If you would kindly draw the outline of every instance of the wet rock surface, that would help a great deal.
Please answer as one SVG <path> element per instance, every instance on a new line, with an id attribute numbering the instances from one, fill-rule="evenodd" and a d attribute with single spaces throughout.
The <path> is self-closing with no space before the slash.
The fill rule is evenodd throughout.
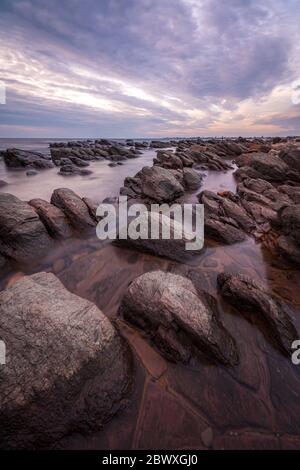
<path id="1" fill-rule="evenodd" d="M 194 354 L 200 352 L 213 363 L 234 364 L 239 360 L 234 340 L 218 321 L 216 306 L 211 298 L 205 292 L 200 296 L 193 284 L 189 279 L 174 274 L 155 271 L 141 276 L 132 282 L 123 298 L 120 311 L 126 320 L 136 325 L 148 334 L 163 355 L 172 361 L 189 362 Z"/>
<path id="2" fill-rule="evenodd" d="M 289 355 L 292 350 L 291 346 L 294 340 L 298 337 L 297 332 L 293 324 L 291 319 L 284 309 L 284 307 L 280 302 L 270 295 L 270 293 L 260 285 L 259 285 L 252 279 L 242 274 L 234 274 L 224 273 L 218 275 L 218 283 L 221 295 L 230 303 L 235 306 L 238 312 L 243 315 L 244 313 L 249 311 L 253 313 L 259 320 L 263 320 L 266 324 L 268 333 L 276 342 L 282 351 Z"/>
<path id="3" fill-rule="evenodd" d="M 32 207 L 28 203 L 24 202 L 12 195 L 7 193 L 0 193 L 0 253 L 4 256 L 20 263 L 25 263 L 34 262 L 37 258 L 45 256 L 53 246 L 52 240 L 38 215 Z"/>
<path id="4" fill-rule="evenodd" d="M 138 250 L 147 253 L 171 259 L 180 262 L 192 263 L 197 261 L 197 257 L 199 254 L 199 246 L 192 246 L 187 249 L 187 245 L 192 241 L 195 241 L 195 233 L 183 228 L 182 225 L 173 220 L 167 215 L 155 213 L 151 213 L 151 224 L 158 226 L 158 234 L 156 238 L 151 237 L 150 229 L 143 237 L 135 239 L 131 237 L 124 239 L 118 238 L 116 245 Z M 150 218 L 147 213 L 145 213 L 141 216 L 139 216 L 139 223 L 147 225 Z M 171 235 L 169 236 L 162 236 L 164 232 Z M 200 233 L 198 235 L 200 238 Z"/>
<path id="5" fill-rule="evenodd" d="M 6 164 L 10 168 L 28 168 L 28 167 L 32 168 L 43 169 L 52 168 L 53 164 L 50 157 L 38 152 L 29 151 L 12 148 L 2 152 L 2 155 Z"/>
<path id="6" fill-rule="evenodd" d="M 7 349 L 7 362 L 5 367 L 1 368 L 0 401 L 1 428 L 0 433 L 1 448 L 38 448 L 49 447 L 66 434 L 74 432 L 88 432 L 98 429 L 122 407 L 130 384 L 130 355 L 124 343 L 111 323 L 97 307 L 90 302 L 68 292 L 61 283 L 53 274 L 40 273 L 21 279 L 9 288 L 0 293 L 0 324 L 1 338 L 5 341 Z"/>
<path id="7" fill-rule="evenodd" d="M 51 198 L 51 203 L 55 206 L 62 210 L 75 230 L 79 231 L 86 231 L 94 228 L 96 224 L 94 219 L 90 215 L 89 210 L 87 206 L 79 196 L 73 191 L 69 189 L 65 188 L 61 188 L 54 191 Z"/>
<path id="8" fill-rule="evenodd" d="M 170 170 L 157 166 L 145 167 L 132 178 L 125 178 L 124 187 L 130 189 L 136 197 L 141 197 L 159 202 L 171 202 L 183 195 L 184 189 L 174 174 Z"/>
<path id="9" fill-rule="evenodd" d="M 55 238 L 62 239 L 68 238 L 72 236 L 72 229 L 68 220 L 62 210 L 51 204 L 41 199 L 32 199 L 29 203 L 35 210 L 44 224 L 48 231 L 51 236 Z"/>

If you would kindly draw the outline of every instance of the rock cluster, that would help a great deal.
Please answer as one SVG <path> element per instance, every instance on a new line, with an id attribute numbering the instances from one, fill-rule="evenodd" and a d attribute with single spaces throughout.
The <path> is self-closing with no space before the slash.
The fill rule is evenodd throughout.
<path id="1" fill-rule="evenodd" d="M 46 169 L 51 168 L 54 166 L 51 160 L 51 157 L 38 152 L 17 149 L 15 148 L 11 148 L 1 152 L 3 157 L 4 161 L 9 168 L 14 169 L 18 169 L 23 168 L 27 170 L 34 169 Z"/>
<path id="2" fill-rule="evenodd" d="M 54 143 L 50 144 L 50 150 L 52 159 L 55 165 L 61 168 L 60 169 L 59 173 L 63 175 L 72 175 L 77 174 L 84 175 L 91 174 L 90 170 L 84 169 L 89 165 L 91 161 L 108 160 L 110 166 L 115 166 L 130 158 L 136 158 L 140 155 L 140 151 L 134 147 L 130 148 L 124 144 L 102 139 L 103 140 L 87 141 L 71 141 L 67 143 Z"/>
<path id="3" fill-rule="evenodd" d="M 69 189 L 62 188 L 54 191 L 51 198 L 51 204 L 41 199 L 33 199 L 27 203 L 8 193 L 0 193 L 0 254 L 6 258 L 21 264 L 26 264 L 33 263 L 37 260 L 47 255 L 54 246 L 55 240 L 60 239 L 66 239 L 72 236 L 77 236 L 95 229 L 97 222 L 95 211 L 96 204 L 85 198 L 81 199 L 76 193 Z"/>

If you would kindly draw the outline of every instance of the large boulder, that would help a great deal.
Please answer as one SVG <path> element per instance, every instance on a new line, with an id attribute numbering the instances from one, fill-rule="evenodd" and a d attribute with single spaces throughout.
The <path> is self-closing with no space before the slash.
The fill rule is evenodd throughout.
<path id="1" fill-rule="evenodd" d="M 188 278 L 173 274 L 160 271 L 154 271 L 142 275 L 134 280 L 130 285 L 122 301 L 120 311 L 126 320 L 145 331 L 150 337 L 161 352 L 165 356 L 171 361 L 187 363 L 196 355 L 203 355 L 211 362 L 232 365 L 238 361 L 238 356 L 234 340 L 218 319 L 216 306 L 212 298 L 204 293 L 200 293 Z"/>
<path id="2" fill-rule="evenodd" d="M 171 202 L 183 195 L 184 189 L 173 173 L 169 170 L 155 165 L 152 167 L 145 167 L 132 178 L 126 178 L 123 186 L 130 188 L 138 195 L 150 200 L 160 202 Z"/>
<path id="3" fill-rule="evenodd" d="M 64 188 L 54 190 L 51 199 L 51 203 L 57 207 L 62 210 L 67 217 L 71 224 L 78 232 L 88 230 L 94 228 L 96 224 L 95 220 L 91 216 L 89 210 L 87 206 L 83 201 L 75 192 L 70 189 Z"/>
<path id="4" fill-rule="evenodd" d="M 251 313 L 262 323 L 266 326 L 267 333 L 283 352 L 288 355 L 291 353 L 291 346 L 293 341 L 298 337 L 297 332 L 289 316 L 282 305 L 278 300 L 271 296 L 267 289 L 262 286 L 246 275 L 240 274 L 222 273 L 218 275 L 218 285 L 222 297 L 235 307 L 240 314 Z"/>
<path id="5" fill-rule="evenodd" d="M 0 369 L 0 415 L 1 419 L 0 436 L 1 447 L 22 449 L 41 448 L 55 446 L 60 438 L 73 432 L 87 432 L 98 429 L 124 405 L 124 400 L 130 384 L 130 355 L 122 340 L 111 323 L 94 304 L 67 291 L 58 279 L 51 273 L 39 273 L 32 276 L 25 277 L 0 293 L 0 336 L 6 345 L 6 365 Z"/>
<path id="6" fill-rule="evenodd" d="M 51 204 L 46 201 L 36 198 L 38 199 L 32 199 L 29 203 L 35 210 L 44 224 L 48 231 L 51 236 L 55 238 L 62 239 L 68 238 L 72 236 L 72 229 L 66 216 L 62 210 Z"/>
<path id="7" fill-rule="evenodd" d="M 18 168 L 27 167 L 44 169 L 53 167 L 50 156 L 45 155 L 41 153 L 13 148 L 5 150 L 2 155 L 7 166 L 11 168 Z"/>
<path id="8" fill-rule="evenodd" d="M 36 260 L 46 255 L 51 247 L 53 243 L 46 229 L 35 210 L 27 203 L 8 193 L 0 193 L 0 253 L 5 256 L 14 260 L 20 263 L 28 263 Z"/>
<path id="9" fill-rule="evenodd" d="M 183 171 L 183 179 L 185 187 L 188 190 L 193 190 L 197 189 L 201 186 L 202 182 L 202 175 L 197 172 L 191 168 L 184 168 Z"/>

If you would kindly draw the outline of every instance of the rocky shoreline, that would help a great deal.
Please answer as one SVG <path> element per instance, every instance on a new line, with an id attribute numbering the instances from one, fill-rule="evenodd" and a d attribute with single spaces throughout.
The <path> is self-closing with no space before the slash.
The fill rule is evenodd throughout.
<path id="1" fill-rule="evenodd" d="M 244 378 L 245 354 L 237 334 L 220 313 L 220 303 L 225 302 L 237 313 L 265 333 L 269 355 L 274 350 L 286 361 L 290 361 L 291 345 L 298 336 L 299 324 L 284 301 L 244 272 L 216 271 L 217 289 L 211 294 L 204 281 L 216 259 L 206 259 L 207 268 L 190 267 L 179 240 L 139 241 L 138 245 L 128 240 L 118 240 L 119 250 L 135 249 L 142 253 L 152 253 L 154 267 L 125 280 L 126 288 L 117 307 L 113 323 L 93 304 L 68 292 L 53 274 L 39 273 L 21 278 L 0 293 L 1 335 L 12 352 L 23 357 L 19 368 L 14 367 L 14 354 L 9 354 L 1 386 L 2 396 L 10 395 L 10 402 L 2 401 L 0 413 L 8 423 L 1 436 L 1 447 L 48 448 L 78 429 L 87 434 L 99 429 L 130 401 L 136 374 L 132 364 L 135 343 L 127 339 L 126 328 L 133 328 L 157 354 L 157 365 L 161 361 L 194 369 L 205 374 L 213 394 L 214 373 L 238 375 L 239 382 L 255 380 L 251 377 Z M 152 167 L 145 167 L 134 176 L 126 178 L 119 194 L 128 196 L 130 202 L 157 203 L 186 202 L 192 195 L 205 206 L 205 247 L 232 247 L 249 239 L 258 244 L 287 269 L 298 271 L 300 262 L 300 144 L 294 139 L 240 139 L 203 141 L 199 139 L 149 143 L 158 151 Z M 6 192 L 4 185 L 0 194 L 0 265 L 3 272 L 24 270 L 45 258 L 64 241 L 91 238 L 97 225 L 96 208 L 99 202 L 80 197 L 71 189 L 61 188 L 54 190 L 50 202 L 38 198 L 25 202 Z M 129 141 L 122 145 L 103 140 L 50 145 L 51 156 L 12 149 L 1 154 L 9 168 L 18 167 L 28 172 L 58 166 L 60 174 L 80 174 L 90 161 L 104 159 L 114 166 L 139 156 L 149 144 Z M 206 171 L 223 172 L 232 170 L 233 164 L 238 167 L 234 174 L 237 181 L 236 192 L 201 190 Z M 290 429 L 279 419 L 274 435 L 280 431 L 300 435 L 300 430 Z M 220 436 L 231 420 L 224 416 L 216 427 Z M 215 396 L 216 418 L 221 416 L 219 397 Z M 53 416 L 47 431 L 43 426 L 46 414 Z M 16 382 L 25 384 L 16 393 L 10 393 Z M 13 331 L 25 340 L 15 345 Z M 202 439 L 204 447 L 212 447 L 213 436 L 205 446 L 205 435 Z M 21 429 L 19 435 L 11 432 L 16 426 Z M 169 262 L 175 262 L 176 269 L 170 270 Z M 32 376 L 31 384 L 22 378 Z M 63 416 L 60 407 L 69 408 Z M 251 370 L 251 359 L 247 358 L 246 363 Z M 211 421 L 201 432 L 212 427 Z M 78 342 L 83 345 L 77 354 Z M 98 371 L 96 363 L 104 364 Z M 61 405 L 51 407 L 55 400 Z M 272 442 L 269 428 L 266 434 Z M 42 375 L 34 376 L 37 369 Z M 62 386 L 57 390 L 57 380 Z M 75 360 L 68 363 L 69 356 Z M 206 402 L 208 415 L 210 405 Z"/>

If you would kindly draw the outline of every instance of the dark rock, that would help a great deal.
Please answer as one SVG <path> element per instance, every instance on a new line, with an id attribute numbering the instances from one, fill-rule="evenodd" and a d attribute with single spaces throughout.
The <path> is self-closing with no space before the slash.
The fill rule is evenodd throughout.
<path id="1" fill-rule="evenodd" d="M 98 219 L 98 218 L 96 214 L 98 206 L 100 205 L 96 203 L 96 202 L 89 198 L 84 197 L 82 200 L 86 205 L 88 209 L 90 215 L 96 222 Z"/>
<path id="2" fill-rule="evenodd" d="M 3 269 L 6 264 L 6 260 L 0 253 L 0 269 Z"/>
<path id="3" fill-rule="evenodd" d="M 160 202 L 170 202 L 183 195 L 184 189 L 170 170 L 157 166 L 151 167 L 144 167 L 140 172 L 136 174 L 134 178 L 125 178 L 124 187 L 128 187 L 138 194 L 155 201 Z"/>
<path id="4" fill-rule="evenodd" d="M 38 174 L 38 172 L 34 170 L 28 170 L 26 173 L 27 176 L 34 176 Z"/>
<path id="5" fill-rule="evenodd" d="M 202 180 L 202 175 L 201 175 L 191 168 L 184 168 L 183 171 L 183 178 L 184 184 L 186 189 L 190 190 L 194 190 L 199 188 L 201 186 Z"/>
<path id="6" fill-rule="evenodd" d="M 69 157 L 72 163 L 80 167 L 85 167 L 89 166 L 89 162 L 81 159 L 81 158 L 76 157 L 72 156 Z"/>
<path id="7" fill-rule="evenodd" d="M 285 162 L 291 169 L 294 169 L 300 172 L 300 150 L 296 147 L 290 147 L 292 148 L 283 149 L 279 154 L 279 158 Z"/>
<path id="8" fill-rule="evenodd" d="M 167 148 L 171 146 L 170 142 L 161 141 L 157 141 L 155 140 L 150 142 L 150 147 L 153 148 Z"/>
<path id="9" fill-rule="evenodd" d="M 91 217 L 87 206 L 79 196 L 75 194 L 72 190 L 64 188 L 54 190 L 51 199 L 51 203 L 63 211 L 69 220 L 72 226 L 78 231 L 90 229 L 95 227 L 95 221 Z"/>
<path id="10" fill-rule="evenodd" d="M 269 336 L 272 337 L 283 352 L 290 355 L 292 342 L 297 338 L 297 332 L 290 318 L 279 301 L 271 296 L 269 292 L 263 287 L 247 276 L 240 274 L 222 273 L 218 275 L 218 284 L 222 297 L 235 307 L 241 314 L 249 312 L 253 314 L 257 320 L 263 321 L 267 327 Z"/>
<path id="11" fill-rule="evenodd" d="M 234 194 L 229 192 L 225 193 L 223 197 L 214 193 L 206 190 L 201 192 L 198 196 L 199 201 L 203 204 L 205 208 L 205 218 L 208 218 L 212 217 L 218 221 L 226 222 L 226 218 L 234 221 L 234 225 L 238 228 L 240 228 L 248 232 L 254 228 L 254 224 L 252 220 L 245 209 L 239 204 L 239 199 Z"/>
<path id="12" fill-rule="evenodd" d="M 277 155 L 270 153 L 266 154 L 262 153 L 254 153 L 247 156 L 247 161 L 242 161 L 240 156 L 236 163 L 243 168 L 235 173 L 239 179 L 243 179 L 245 177 L 256 178 L 260 178 L 264 180 L 278 182 L 285 182 L 289 179 L 293 181 L 300 181 L 300 176 L 294 168 L 290 168 L 284 160 Z"/>
<path id="13" fill-rule="evenodd" d="M 44 224 L 48 231 L 51 236 L 58 239 L 64 239 L 68 238 L 72 236 L 72 230 L 69 224 L 69 222 L 62 210 L 44 200 L 40 199 L 32 199 L 29 203 L 35 210 Z"/>
<path id="14" fill-rule="evenodd" d="M 210 218 L 205 216 L 205 236 L 207 237 L 225 244 L 232 244 L 244 241 L 246 238 L 246 234 L 233 224 L 232 223 L 233 221 L 229 219 L 225 219 L 219 218 L 221 219 Z"/>
<path id="15" fill-rule="evenodd" d="M 62 165 L 60 168 L 59 174 L 64 175 L 62 176 L 79 175 L 85 176 L 83 175 L 88 175 L 92 174 L 92 171 L 91 170 L 81 169 L 77 167 L 73 164 L 68 164 L 66 165 Z"/>
<path id="16" fill-rule="evenodd" d="M 0 188 L 6 186 L 8 183 L 6 181 L 0 180 Z"/>
<path id="17" fill-rule="evenodd" d="M 300 204 L 300 186 L 282 185 L 280 186 L 278 186 L 277 190 L 282 193 L 288 196 L 289 199 L 296 204 Z"/>
<path id="18" fill-rule="evenodd" d="M 235 343 L 231 336 L 219 321 L 215 302 L 209 295 L 203 292 L 201 296 L 193 284 L 188 278 L 173 274 L 160 271 L 154 271 L 142 275 L 134 280 L 130 285 L 122 301 L 120 312 L 126 320 L 136 325 L 147 333 L 164 356 L 166 356 L 170 361 L 188 363 L 195 353 L 203 355 L 211 362 L 232 365 L 238 362 L 238 356 Z"/>
<path id="19" fill-rule="evenodd" d="M 56 277 L 49 273 L 39 273 L 21 279 L 10 287 L 0 293 L 0 325 L 1 339 L 5 341 L 8 355 L 5 367 L 1 369 L 0 392 L 0 405 L 1 425 L 0 434 L 1 448 L 10 449 L 40 449 L 55 446 L 60 438 L 73 432 L 85 434 L 99 429 L 126 403 L 124 399 L 129 391 L 131 370 L 129 353 L 122 340 L 111 323 L 95 305 L 88 301 L 68 292 Z"/>
<path id="20" fill-rule="evenodd" d="M 3 154 L 4 160 L 7 166 L 11 168 L 22 168 L 29 166 L 32 168 L 44 169 L 53 167 L 53 163 L 51 161 L 50 157 L 46 156 L 41 153 L 17 149 L 16 148 L 12 148 L 6 150 Z"/>
<path id="21" fill-rule="evenodd" d="M 155 165 L 156 164 L 161 167 L 169 169 L 182 169 L 183 165 L 183 163 L 181 159 L 171 151 L 168 152 L 164 151 L 159 151 L 158 150 L 156 159 L 153 160 Z"/>
<path id="22" fill-rule="evenodd" d="M 293 204 L 293 205 L 282 208 L 279 213 L 279 218 L 283 233 L 293 238 L 300 243 L 300 204 Z"/>
<path id="23" fill-rule="evenodd" d="M 34 262 L 48 253 L 53 244 L 46 229 L 34 209 L 27 203 L 20 200 L 16 197 L 7 193 L 0 193 L 0 253 L 6 257 L 11 258 L 20 263 L 25 263 Z"/>
<path id="24" fill-rule="evenodd" d="M 283 256 L 285 258 L 289 261 L 298 265 L 300 265 L 300 245 L 292 238 L 291 237 L 282 235 L 278 238 L 277 242 L 277 246 L 279 251 Z"/>

